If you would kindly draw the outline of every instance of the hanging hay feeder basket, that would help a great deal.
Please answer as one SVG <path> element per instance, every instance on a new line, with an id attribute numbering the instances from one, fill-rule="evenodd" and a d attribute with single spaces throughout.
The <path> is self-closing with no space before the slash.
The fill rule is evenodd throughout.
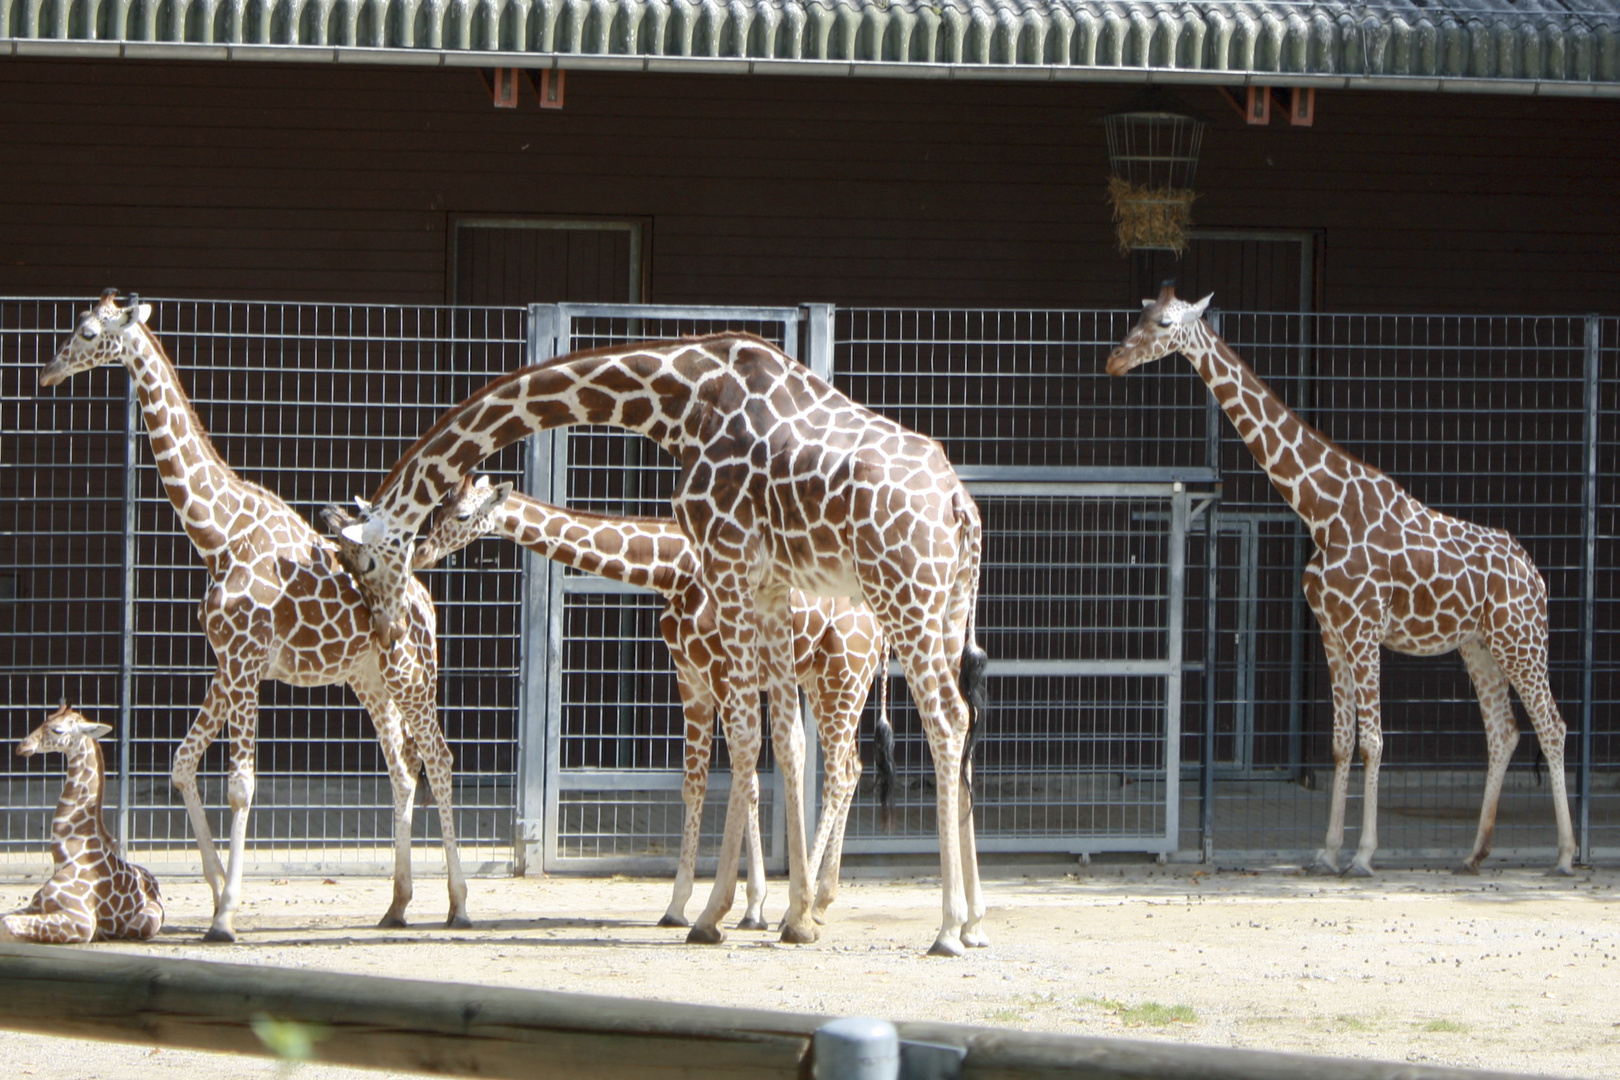
<path id="1" fill-rule="evenodd" d="M 1179 254 L 1186 249 L 1192 202 L 1197 198 L 1193 185 L 1206 120 L 1171 95 L 1158 88 L 1148 88 L 1103 117 L 1110 171 L 1108 194 L 1121 253 L 1143 248 L 1169 249 Z"/>

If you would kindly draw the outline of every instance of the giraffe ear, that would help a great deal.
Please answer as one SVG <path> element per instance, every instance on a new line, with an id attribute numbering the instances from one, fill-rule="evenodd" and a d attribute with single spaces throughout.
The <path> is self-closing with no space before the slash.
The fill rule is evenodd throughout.
<path id="1" fill-rule="evenodd" d="M 132 312 L 132 321 L 143 325 L 147 323 L 150 317 L 151 311 L 151 305 L 146 303 L 139 303 L 134 308 Z"/>
<path id="2" fill-rule="evenodd" d="M 112 733 L 112 727 L 106 724 L 86 721 L 79 724 L 77 729 L 79 734 L 84 735 L 96 740 L 101 739 Z"/>
<path id="3" fill-rule="evenodd" d="M 339 532 L 340 537 L 356 544 L 363 544 L 365 541 L 364 526 L 362 522 L 344 526 Z"/>
<path id="4" fill-rule="evenodd" d="M 1204 312 L 1213 298 L 1213 293 L 1207 295 L 1195 304 L 1191 306 L 1183 317 L 1183 321 L 1190 323 L 1202 317 Z"/>
<path id="5" fill-rule="evenodd" d="M 1156 301 L 1152 298 L 1146 298 L 1141 301 L 1142 307 L 1146 309 L 1152 306 Z"/>
<path id="6" fill-rule="evenodd" d="M 491 499 L 488 504 L 492 507 L 501 505 L 511 495 L 514 486 L 512 482 L 504 482 L 494 487 Z"/>

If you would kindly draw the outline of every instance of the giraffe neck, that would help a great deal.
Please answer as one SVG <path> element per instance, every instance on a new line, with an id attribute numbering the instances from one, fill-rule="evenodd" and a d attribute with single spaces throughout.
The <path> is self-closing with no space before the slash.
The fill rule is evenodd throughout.
<path id="1" fill-rule="evenodd" d="M 1207 324 L 1200 320 L 1193 326 L 1189 340 L 1179 350 L 1192 363 L 1278 492 L 1311 528 L 1326 524 L 1341 512 L 1345 483 L 1377 472 L 1344 451 L 1293 412 Z"/>
<path id="2" fill-rule="evenodd" d="M 697 573 L 697 561 L 692 546 L 673 520 L 650 518 L 616 518 L 560 508 L 513 492 L 491 517 L 494 531 L 551 560 L 602 577 L 650 589 L 671 598 L 685 591 Z"/>
<path id="3" fill-rule="evenodd" d="M 93 739 L 82 738 L 67 754 L 68 762 L 65 782 L 52 820 L 52 837 L 55 842 L 64 843 L 72 840 L 106 836 L 103 818 L 104 762 L 99 743 Z"/>
<path id="4" fill-rule="evenodd" d="M 502 376 L 447 412 L 405 453 L 375 492 L 370 503 L 406 536 L 412 536 L 475 463 L 530 434 L 578 424 L 609 425 L 647 435 L 679 457 L 684 439 L 697 437 L 700 432 L 683 430 L 698 422 L 689 406 L 707 391 L 723 395 L 731 383 L 709 379 L 736 349 L 766 344 L 748 334 L 723 334 L 687 340 L 646 343 L 572 354 Z"/>
<path id="5" fill-rule="evenodd" d="M 155 462 L 168 497 L 180 517 L 184 529 L 208 567 L 210 574 L 217 576 L 217 562 L 229 540 L 229 507 L 224 504 L 226 494 L 242 483 L 219 454 L 193 410 L 173 364 L 154 335 L 142 325 L 138 338 L 141 346 L 133 356 L 126 354 L 125 362 L 135 383 Z"/>

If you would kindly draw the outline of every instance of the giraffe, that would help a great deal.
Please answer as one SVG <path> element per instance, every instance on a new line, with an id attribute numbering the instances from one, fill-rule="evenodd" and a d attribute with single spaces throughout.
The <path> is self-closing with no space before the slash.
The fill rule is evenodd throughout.
<path id="1" fill-rule="evenodd" d="M 381 634 L 397 634 L 398 603 L 409 577 L 414 537 L 423 522 L 475 464 L 527 434 L 577 424 L 608 424 L 649 435 L 682 466 L 672 502 L 675 521 L 692 543 L 732 669 L 721 715 L 752 715 L 763 687 L 773 716 L 797 717 L 792 684 L 790 589 L 858 600 L 870 608 L 905 673 L 934 758 L 943 919 L 930 953 L 954 956 L 986 943 L 969 792 L 972 737 L 978 733 L 987 658 L 973 638 L 982 535 L 977 508 L 939 446 L 854 402 L 769 343 L 750 334 L 730 332 L 673 341 L 640 343 L 569 354 L 501 376 L 446 413 L 396 463 L 348 531 L 364 551 L 362 575 L 378 602 L 371 611 Z M 781 939 L 806 943 L 817 938 L 805 882 L 803 807 L 790 775 L 785 802 L 789 857 L 789 902 Z M 738 836 L 720 851 L 721 866 L 707 906 L 692 927 L 688 941 L 720 941 L 719 920 L 734 901 Z M 773 746 L 785 768 L 802 759 L 802 729 L 773 724 Z M 740 821 L 745 792 L 734 786 L 727 813 Z"/>
<path id="2" fill-rule="evenodd" d="M 413 569 L 424 569 L 491 532 L 564 565 L 656 591 L 666 601 L 659 628 L 671 655 L 685 719 L 684 829 L 672 899 L 659 925 L 689 927 L 685 911 L 692 890 L 716 713 L 729 680 L 729 669 L 692 546 L 673 520 L 609 516 L 560 508 L 513 491 L 510 482 L 492 486 L 487 476 L 466 476 L 437 512 L 414 551 Z M 791 590 L 794 675 L 817 722 L 825 766 L 823 809 L 808 862 L 818 881 L 811 916 L 821 924 L 838 888 L 844 828 L 862 768 L 856 747 L 860 718 L 874 675 L 881 679 L 883 703 L 877 721 L 878 798 L 886 813 L 893 787 L 892 736 L 887 727 L 883 636 L 870 612 L 842 598 L 809 597 Z M 747 823 L 747 904 L 739 929 L 764 929 L 765 876 L 758 821 L 758 779 L 733 772 L 733 784 L 750 784 Z M 727 716 L 725 730 L 730 747 L 759 738 L 758 725 Z M 757 760 L 757 747 L 745 755 Z"/>
<path id="3" fill-rule="evenodd" d="M 109 725 L 91 722 L 63 699 L 58 709 L 16 746 L 17 756 L 59 752 L 67 758 L 66 777 L 51 824 L 52 877 L 38 890 L 23 910 L 0 918 L 0 938 L 50 944 L 83 943 L 98 939 L 151 939 L 162 929 L 164 910 L 158 884 L 148 870 L 125 861 L 103 822 L 104 760 L 98 741 L 113 730 Z"/>
<path id="4" fill-rule="evenodd" d="M 1570 875 L 1575 848 L 1567 798 L 1563 760 L 1565 727 L 1549 688 L 1546 666 L 1548 632 L 1545 583 L 1526 552 L 1511 535 L 1428 509 L 1381 471 L 1353 457 L 1293 413 L 1201 317 L 1212 296 L 1191 305 L 1179 299 L 1168 281 L 1157 299 L 1145 300 L 1140 321 L 1108 359 L 1107 372 L 1117 376 L 1174 351 L 1190 360 L 1278 491 L 1308 527 L 1316 550 L 1304 573 L 1304 592 L 1321 630 L 1332 681 L 1334 782 L 1326 842 L 1314 868 L 1339 873 L 1350 762 L 1359 737 L 1365 767 L 1363 821 L 1359 845 L 1344 874 L 1367 877 L 1377 845 L 1376 812 L 1382 741 L 1380 710 L 1380 646 L 1420 657 L 1459 651 L 1479 698 L 1488 746 L 1487 781 L 1474 848 L 1457 872 L 1474 874 L 1490 850 L 1501 786 L 1519 734 L 1510 704 L 1510 684 L 1525 705 L 1549 768 L 1559 842 L 1555 874 Z"/>
<path id="5" fill-rule="evenodd" d="M 203 704 L 173 759 L 172 780 L 181 793 L 199 845 L 204 873 L 215 897 L 215 912 L 205 940 L 234 942 L 249 815 L 255 787 L 255 754 L 259 683 L 268 678 L 303 687 L 348 682 L 372 718 L 389 772 L 394 798 L 395 858 L 393 898 L 380 926 L 401 926 L 411 897 L 410 820 L 417 777 L 424 768 L 440 813 L 450 897 L 449 926 L 470 926 L 453 822 L 450 752 L 436 721 L 436 649 L 434 609 L 425 589 L 415 582 L 403 599 L 399 631 L 385 647 L 373 634 L 369 610 L 348 574 L 340 567 L 333 545 L 273 493 L 236 475 L 216 450 L 188 400 L 173 364 L 147 323 L 151 308 L 133 295 L 124 307 L 109 288 L 38 376 L 44 388 L 106 363 L 122 363 L 132 377 L 164 488 L 213 583 L 199 606 L 199 621 L 215 654 L 216 669 Z M 232 816 L 228 868 L 222 869 L 199 796 L 196 775 L 203 753 L 223 727 L 230 742 L 228 796 Z"/>

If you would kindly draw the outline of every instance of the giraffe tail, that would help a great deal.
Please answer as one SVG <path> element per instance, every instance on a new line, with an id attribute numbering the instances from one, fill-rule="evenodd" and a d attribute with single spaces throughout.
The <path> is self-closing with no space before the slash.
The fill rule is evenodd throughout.
<path id="1" fill-rule="evenodd" d="M 989 659 L 988 655 L 975 640 L 973 617 L 970 613 L 958 677 L 958 685 L 969 710 L 968 730 L 963 751 L 964 769 L 970 764 L 983 730 L 982 718 L 987 705 L 986 675 Z"/>
<path id="2" fill-rule="evenodd" d="M 889 650 L 885 647 L 879 669 L 880 702 L 873 733 L 874 765 L 877 771 L 875 794 L 879 805 L 882 828 L 886 832 L 893 831 L 895 815 L 894 800 L 897 778 L 894 750 L 894 735 L 889 715 L 889 674 L 888 670 Z"/>

